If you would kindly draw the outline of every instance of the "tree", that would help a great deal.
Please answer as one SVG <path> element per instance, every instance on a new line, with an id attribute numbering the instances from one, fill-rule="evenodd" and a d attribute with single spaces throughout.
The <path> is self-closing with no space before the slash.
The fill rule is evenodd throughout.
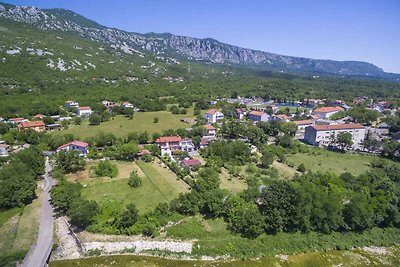
<path id="1" fill-rule="evenodd" d="M 74 119 L 74 123 L 77 125 L 81 125 L 82 121 L 81 117 L 75 117 Z"/>
<path id="2" fill-rule="evenodd" d="M 58 152 L 55 158 L 57 167 L 58 167 L 66 173 L 76 172 L 84 169 L 85 165 L 85 162 L 83 158 L 79 156 L 79 152 L 75 151 L 70 151 L 60 150 L 62 151 Z"/>
<path id="3" fill-rule="evenodd" d="M 52 204 L 60 211 L 64 213 L 65 213 L 70 209 L 73 202 L 81 198 L 81 193 L 82 185 L 79 183 L 75 183 L 69 182 L 65 180 L 61 180 L 61 182 L 51 189 Z"/>
<path id="4" fill-rule="evenodd" d="M 262 156 L 260 160 L 262 168 L 269 168 L 272 163 L 274 162 L 275 158 L 275 154 L 272 154 L 274 153 L 268 151 L 264 151 Z"/>
<path id="5" fill-rule="evenodd" d="M 106 161 L 101 161 L 97 166 L 93 166 L 92 169 L 96 175 L 96 176 L 100 177 L 104 177 L 107 176 L 111 178 L 115 177 L 117 176 L 119 172 L 118 168 L 116 164 L 112 164 L 109 160 L 104 160 Z"/>
<path id="6" fill-rule="evenodd" d="M 337 136 L 336 140 L 337 142 L 340 146 L 343 151 L 348 147 L 351 147 L 353 144 L 352 138 L 352 134 L 347 132 L 340 132 Z"/>
<path id="7" fill-rule="evenodd" d="M 159 118 L 158 117 L 154 117 L 153 119 L 153 123 L 158 123 L 159 122 Z"/>
<path id="8" fill-rule="evenodd" d="M 255 204 L 248 202 L 243 201 L 245 200 L 240 200 L 235 206 L 228 211 L 228 220 L 230 228 L 235 232 L 239 233 L 244 236 L 248 238 L 256 238 L 264 232 L 265 224 L 264 219 L 260 212 L 258 208 Z"/>
<path id="9" fill-rule="evenodd" d="M 140 177 L 138 176 L 136 171 L 132 171 L 130 174 L 130 179 L 129 177 L 128 185 L 134 188 L 137 188 L 141 186 L 142 182 Z"/>
<path id="10" fill-rule="evenodd" d="M 101 116 L 97 115 L 99 114 L 94 113 L 90 115 L 89 120 L 89 124 L 92 125 L 98 125 L 100 124 L 102 119 L 101 120 Z"/>
<path id="11" fill-rule="evenodd" d="M 343 209 L 344 220 L 348 227 L 352 230 L 358 231 L 362 231 L 370 228 L 374 226 L 374 222 L 373 218 L 374 214 L 371 204 L 367 199 L 365 193 L 356 192 L 355 194 L 349 201 L 345 206 L 344 211 Z"/>
<path id="12" fill-rule="evenodd" d="M 135 224 L 138 219 L 139 215 L 139 213 L 135 205 L 130 203 L 131 204 L 127 204 L 126 209 L 122 214 L 122 215 L 117 224 L 117 227 L 120 228 L 128 228 Z"/>
<path id="13" fill-rule="evenodd" d="M 133 143 L 126 143 L 128 144 L 123 144 L 118 146 L 115 154 L 115 158 L 118 160 L 133 160 L 135 156 L 138 151 L 138 147 L 137 144 Z"/>
<path id="14" fill-rule="evenodd" d="M 77 227 L 82 229 L 86 229 L 94 220 L 94 218 L 99 212 L 99 208 L 96 202 L 80 198 L 73 201 L 70 208 L 67 213 L 70 218 L 70 220 L 71 224 Z"/>
<path id="15" fill-rule="evenodd" d="M 37 177 L 44 174 L 45 162 L 45 160 L 42 154 L 42 152 L 39 148 L 35 146 L 32 146 L 29 148 L 21 151 L 15 155 L 15 159 L 20 161 L 27 165 L 28 169 L 33 172 L 34 176 Z"/>

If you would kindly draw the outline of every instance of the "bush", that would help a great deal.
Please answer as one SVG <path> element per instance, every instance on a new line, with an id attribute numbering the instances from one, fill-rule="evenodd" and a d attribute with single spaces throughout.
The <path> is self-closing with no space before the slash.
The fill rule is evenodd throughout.
<path id="1" fill-rule="evenodd" d="M 297 170 L 300 172 L 305 172 L 306 170 L 305 166 L 302 162 L 298 167 Z"/>
<path id="2" fill-rule="evenodd" d="M 153 122 L 154 123 L 158 123 L 159 122 L 159 118 L 158 117 L 154 117 Z"/>
<path id="3" fill-rule="evenodd" d="M 96 166 L 92 167 L 92 171 L 94 172 L 96 176 L 101 177 L 107 176 L 108 177 L 112 178 L 117 176 L 119 172 L 116 164 L 112 164 L 109 160 L 104 160 L 106 161 L 102 161 Z"/>

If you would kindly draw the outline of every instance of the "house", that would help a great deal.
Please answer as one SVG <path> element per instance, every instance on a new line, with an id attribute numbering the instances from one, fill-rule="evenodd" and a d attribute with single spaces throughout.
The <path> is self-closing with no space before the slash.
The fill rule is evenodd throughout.
<path id="1" fill-rule="evenodd" d="M 208 137 L 204 136 L 206 137 L 201 138 L 200 145 L 200 149 L 204 148 L 210 144 L 208 143 L 210 143 L 216 139 L 213 137 Z"/>
<path id="2" fill-rule="evenodd" d="M 204 116 L 207 123 L 215 123 L 219 120 L 223 119 L 224 117 L 223 113 L 216 109 L 209 109 L 205 114 Z"/>
<path id="3" fill-rule="evenodd" d="M 309 144 L 317 146 L 327 146 L 331 144 L 333 139 L 340 133 L 344 132 L 348 132 L 352 135 L 353 147 L 354 148 L 361 146 L 365 138 L 366 130 L 364 126 L 360 124 L 350 123 L 352 124 L 323 125 L 317 125 L 309 126 L 305 128 L 305 135 L 304 140 Z"/>
<path id="4" fill-rule="evenodd" d="M 0 122 L 4 122 L 5 121 L 3 117 L 0 117 Z"/>
<path id="5" fill-rule="evenodd" d="M 24 130 L 31 129 L 37 132 L 41 132 L 45 131 L 45 123 L 42 121 L 34 121 L 30 122 L 23 122 L 21 123 L 17 126 L 19 130 Z"/>
<path id="6" fill-rule="evenodd" d="M 312 120 L 302 120 L 298 121 L 293 121 L 293 124 L 294 122 L 297 126 L 299 131 L 300 130 L 305 130 L 306 127 L 314 125 L 314 121 Z"/>
<path id="7" fill-rule="evenodd" d="M 173 151 L 181 150 L 180 149 L 180 145 L 181 137 L 177 136 L 166 136 L 158 138 L 155 142 L 159 145 L 161 152 L 161 156 L 167 155 L 171 156 Z"/>
<path id="8" fill-rule="evenodd" d="M 201 165 L 201 164 L 200 160 L 196 159 L 186 159 L 181 161 L 181 165 L 184 167 L 192 168 L 192 167 Z"/>
<path id="9" fill-rule="evenodd" d="M 236 115 L 239 120 L 242 120 L 243 119 L 245 115 L 245 111 L 241 109 L 236 109 Z"/>
<path id="10" fill-rule="evenodd" d="M 61 129 L 62 125 L 60 124 L 49 124 L 45 126 L 46 130 L 54 130 Z"/>
<path id="11" fill-rule="evenodd" d="M 203 126 L 205 128 L 205 132 L 203 136 L 211 137 L 215 138 L 216 132 L 216 128 L 211 125 L 208 124 Z"/>
<path id="12" fill-rule="evenodd" d="M 264 112 L 260 111 L 252 111 L 248 114 L 248 118 L 253 121 L 256 122 L 264 122 L 269 120 L 270 116 L 270 115 Z"/>
<path id="13" fill-rule="evenodd" d="M 79 155 L 82 156 L 86 156 L 89 152 L 89 144 L 81 141 L 76 140 L 63 145 L 62 145 L 56 149 L 56 152 L 63 151 L 61 150 L 70 151 L 75 151 L 79 152 Z"/>
<path id="14" fill-rule="evenodd" d="M 121 105 L 122 107 L 127 108 L 134 108 L 133 104 L 130 103 L 126 101 L 124 102 L 122 102 Z"/>
<path id="15" fill-rule="evenodd" d="M 152 153 L 147 149 L 145 149 L 144 145 L 138 145 L 138 152 L 136 154 L 135 159 L 140 160 L 141 160 L 143 156 L 147 155 L 151 155 Z"/>
<path id="16" fill-rule="evenodd" d="M 77 108 L 79 107 L 79 103 L 74 101 L 67 101 L 65 102 L 66 104 L 66 108 L 68 109 L 73 108 Z"/>
<path id="17" fill-rule="evenodd" d="M 8 121 L 8 123 L 16 125 L 18 125 L 24 122 L 28 122 L 28 119 L 22 118 L 10 118 Z"/>
<path id="18" fill-rule="evenodd" d="M 34 116 L 33 117 L 32 119 L 36 120 L 34 119 L 39 119 L 39 120 L 44 118 L 45 116 L 41 114 L 38 114 Z"/>
<path id="19" fill-rule="evenodd" d="M 92 113 L 92 111 L 90 107 L 86 106 L 82 107 L 78 107 L 77 110 L 77 116 L 84 117 L 90 116 Z"/>
<path id="20" fill-rule="evenodd" d="M 282 115 L 274 115 L 272 116 L 272 120 L 276 121 L 280 121 L 289 122 L 290 118 L 290 117 L 284 114 L 280 114 Z"/>
<path id="21" fill-rule="evenodd" d="M 179 143 L 181 151 L 184 151 L 190 153 L 194 151 L 195 149 L 195 147 L 192 141 L 192 139 L 188 138 L 186 139 L 181 139 L 181 141 Z"/>
<path id="22" fill-rule="evenodd" d="M 334 107 L 325 107 L 317 108 L 312 111 L 312 115 L 320 115 L 322 119 L 323 118 L 328 118 L 333 115 L 340 111 L 344 111 L 345 110 L 341 107 L 338 106 Z"/>
<path id="23" fill-rule="evenodd" d="M 4 157 L 8 156 L 8 147 L 9 147 L 4 141 L 0 141 L 0 157 Z"/>

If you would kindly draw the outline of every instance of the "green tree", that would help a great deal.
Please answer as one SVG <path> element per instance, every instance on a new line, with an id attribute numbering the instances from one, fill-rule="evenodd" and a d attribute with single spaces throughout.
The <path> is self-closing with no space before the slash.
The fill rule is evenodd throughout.
<path id="1" fill-rule="evenodd" d="M 83 170 L 85 166 L 85 162 L 83 158 L 79 156 L 79 152 L 75 151 L 71 151 L 61 150 L 62 151 L 58 152 L 55 158 L 56 163 L 57 167 L 58 167 L 66 173 L 69 173 L 78 171 Z"/>
<path id="2" fill-rule="evenodd" d="M 69 209 L 67 215 L 69 216 L 71 224 L 81 229 L 85 229 L 90 225 L 91 225 L 94 220 L 94 218 L 99 212 L 99 208 L 96 202 L 84 199 L 78 199 L 74 201 L 73 201 L 70 208 Z"/>
<path id="3" fill-rule="evenodd" d="M 105 161 L 101 161 L 97 166 L 93 166 L 92 168 L 97 177 L 104 177 L 106 176 L 112 178 L 117 176 L 119 172 L 118 169 L 117 165 L 112 163 L 108 160 L 103 160 Z"/>
<path id="4" fill-rule="evenodd" d="M 127 204 L 126 209 L 122 214 L 122 215 L 118 222 L 118 228 L 128 228 L 135 224 L 139 217 L 139 213 L 135 205 L 133 204 Z"/>
<path id="5" fill-rule="evenodd" d="M 92 125 L 99 125 L 101 122 L 102 121 L 101 116 L 97 115 L 99 114 L 94 113 L 90 115 L 89 118 L 89 124 Z"/>
<path id="6" fill-rule="evenodd" d="M 82 118 L 80 117 L 74 117 L 74 121 L 75 125 L 81 125 L 82 121 Z"/>
<path id="7" fill-rule="evenodd" d="M 154 117 L 153 119 L 153 123 L 158 123 L 159 122 L 159 118 L 158 117 Z"/>
<path id="8" fill-rule="evenodd" d="M 115 158 L 118 160 L 133 160 L 138 151 L 138 147 L 137 144 L 133 143 L 126 143 L 128 144 L 123 144 L 118 146 L 115 154 Z"/>
<path id="9" fill-rule="evenodd" d="M 141 179 L 138 175 L 136 171 L 132 171 L 130 174 L 130 179 L 129 177 L 128 185 L 134 188 L 138 188 L 139 187 L 142 185 L 142 181 Z"/>
<path id="10" fill-rule="evenodd" d="M 337 135 L 336 140 L 337 142 L 340 146 L 342 150 L 346 150 L 345 149 L 352 146 L 353 144 L 352 137 L 351 133 L 345 132 L 341 132 Z"/>

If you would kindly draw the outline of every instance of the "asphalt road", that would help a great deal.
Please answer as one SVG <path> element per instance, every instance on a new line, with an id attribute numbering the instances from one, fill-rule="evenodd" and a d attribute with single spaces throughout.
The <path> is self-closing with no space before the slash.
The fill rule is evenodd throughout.
<path id="1" fill-rule="evenodd" d="M 54 223 L 53 210 L 52 206 L 50 202 L 50 195 L 49 191 L 53 185 L 53 179 L 51 175 L 52 168 L 49 163 L 48 158 L 46 158 L 45 175 L 43 185 L 43 193 L 39 228 L 39 232 L 36 244 L 29 252 L 25 257 L 23 264 L 24 267 L 41 267 L 45 266 L 51 250 L 53 243 L 53 229 Z"/>

